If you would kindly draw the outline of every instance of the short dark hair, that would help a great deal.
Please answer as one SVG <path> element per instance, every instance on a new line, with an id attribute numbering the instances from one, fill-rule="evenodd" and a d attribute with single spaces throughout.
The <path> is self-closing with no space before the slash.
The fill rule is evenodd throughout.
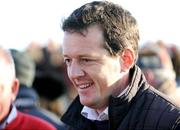
<path id="1" fill-rule="evenodd" d="M 115 56 L 126 48 L 128 47 L 132 47 L 134 51 L 135 55 L 137 55 L 139 38 L 139 32 L 136 20 L 131 14 L 130 12 L 124 9 L 119 5 L 110 2 L 104 1 L 93 1 L 95 2 L 88 3 L 75 10 L 68 18 L 63 21 L 62 27 L 63 31 L 73 32 L 77 32 L 83 34 L 83 31 L 88 29 L 87 28 L 91 25 L 96 24 L 100 26 L 103 32 L 104 37 L 105 41 L 105 48 L 110 52 L 111 56 Z"/>

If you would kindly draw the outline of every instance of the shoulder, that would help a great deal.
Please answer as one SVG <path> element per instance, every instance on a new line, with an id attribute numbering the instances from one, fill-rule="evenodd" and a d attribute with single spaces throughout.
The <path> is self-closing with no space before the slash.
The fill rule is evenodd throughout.
<path id="1" fill-rule="evenodd" d="M 151 106 L 153 106 L 159 109 L 164 109 L 169 110 L 170 108 L 170 111 L 174 112 L 176 111 L 172 111 L 175 110 L 177 111 L 175 112 L 177 112 L 180 113 L 180 108 L 173 99 L 172 99 L 166 95 L 152 87 L 148 87 L 150 88 L 146 90 L 148 91 L 144 93 L 146 94 L 144 94 L 149 101 L 151 102 Z"/>
<path id="2" fill-rule="evenodd" d="M 180 116 L 179 116 L 172 128 L 172 130 L 180 130 Z"/>
<path id="3" fill-rule="evenodd" d="M 180 109 L 172 100 L 162 93 L 152 87 L 149 87 L 149 88 L 138 96 L 136 104 L 136 108 L 138 107 L 140 110 L 141 111 L 146 115 L 146 120 L 147 118 L 148 122 L 152 122 L 150 123 L 156 122 L 158 126 L 165 128 L 165 126 L 169 126 L 167 127 L 172 128 L 172 126 L 177 127 L 179 124 L 180 126 Z M 151 120 L 152 118 L 153 120 L 153 121 Z M 141 105 L 141 109 L 140 107 Z M 138 104 L 140 105 L 137 105 Z"/>
<path id="4" fill-rule="evenodd" d="M 162 112 L 162 115 L 167 113 L 168 115 L 170 114 L 175 116 L 180 115 L 180 107 L 171 99 L 166 95 L 164 94 L 152 87 L 149 87 L 148 89 L 143 92 L 138 96 L 137 97 L 137 102 L 141 103 L 139 104 L 144 103 L 142 108 L 146 108 L 144 109 L 154 111 L 157 113 L 158 112 Z"/>
<path id="5" fill-rule="evenodd" d="M 41 130 L 39 129 L 43 130 L 41 129 L 51 130 L 55 130 L 56 128 L 49 123 L 44 120 L 34 116 L 27 114 L 23 114 L 25 113 L 18 112 L 18 117 L 17 117 L 19 120 L 19 124 L 20 122 L 22 127 L 23 125 L 24 129 L 30 128 L 31 129 L 32 129 Z"/>

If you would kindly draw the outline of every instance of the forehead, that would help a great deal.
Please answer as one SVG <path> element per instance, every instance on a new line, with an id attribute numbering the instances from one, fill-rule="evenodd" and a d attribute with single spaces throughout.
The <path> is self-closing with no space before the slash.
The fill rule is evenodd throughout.
<path id="1" fill-rule="evenodd" d="M 1 61 L 8 64 L 8 63 L 12 62 L 12 59 L 10 53 L 6 50 L 4 50 L 4 49 L 0 47 L 0 61 Z"/>
<path id="2" fill-rule="evenodd" d="M 89 50 L 96 51 L 98 49 L 104 49 L 104 42 L 105 42 L 102 30 L 98 26 L 94 25 L 89 27 L 88 28 L 87 30 L 82 33 L 84 34 L 82 34 L 78 32 L 67 32 L 67 30 L 64 34 L 63 42 L 62 47 L 64 53 L 67 53 L 67 51 L 71 51 L 71 52 L 76 50 L 77 48 L 79 52 L 80 51 L 84 51 Z"/>
<path id="3" fill-rule="evenodd" d="M 15 77 L 15 73 L 13 61 L 9 53 L 4 50 L 0 48 L 0 80 L 3 81 L 8 80 L 6 81 L 10 80 Z"/>
<path id="4" fill-rule="evenodd" d="M 9 68 L 10 68 L 6 61 L 0 57 L 0 75 L 8 73 L 10 71 Z"/>

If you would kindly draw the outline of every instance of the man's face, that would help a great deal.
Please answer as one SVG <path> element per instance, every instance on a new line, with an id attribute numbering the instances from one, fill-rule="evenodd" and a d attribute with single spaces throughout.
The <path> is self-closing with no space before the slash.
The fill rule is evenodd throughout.
<path id="1" fill-rule="evenodd" d="M 15 96 L 17 92 L 16 87 L 13 87 L 12 76 L 11 76 L 12 74 L 9 66 L 6 64 L 5 63 L 1 58 L 0 60 L 0 122 L 8 115 L 12 101 L 15 99 Z"/>
<path id="2" fill-rule="evenodd" d="M 104 42 L 103 35 L 101 30 L 97 25 L 96 27 L 95 25 L 88 28 L 87 32 L 85 32 L 85 36 L 75 32 L 73 32 L 75 33 L 65 32 L 62 46 L 63 50 L 64 59 L 67 65 L 67 69 L 68 75 L 73 84 L 77 90 L 78 94 L 79 94 L 81 103 L 86 106 L 88 106 L 95 109 L 102 109 L 106 107 L 108 102 L 108 98 L 112 93 L 113 88 L 118 85 L 117 81 L 120 79 L 121 75 L 120 57 L 119 56 L 115 57 L 111 57 L 109 53 L 103 46 Z"/>

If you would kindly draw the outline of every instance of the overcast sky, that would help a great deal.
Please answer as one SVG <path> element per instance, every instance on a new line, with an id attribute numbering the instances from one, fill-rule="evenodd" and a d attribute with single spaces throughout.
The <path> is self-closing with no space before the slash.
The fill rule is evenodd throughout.
<path id="1" fill-rule="evenodd" d="M 22 49 L 26 47 L 31 41 L 36 41 L 42 43 L 46 43 L 50 38 L 59 43 L 62 41 L 62 32 L 60 26 L 61 20 L 69 15 L 74 9 L 87 2 L 92 0 L 64 0 L 66 1 L 58 0 L 0 0 L 0 44 L 8 48 L 13 48 Z M 139 24 L 141 39 L 141 44 L 149 40 L 154 41 L 161 39 L 168 43 L 180 44 L 180 15 L 178 14 L 180 11 L 178 0 L 110 0 L 122 5 L 123 7 L 127 9 L 134 15 L 137 20 Z"/>

